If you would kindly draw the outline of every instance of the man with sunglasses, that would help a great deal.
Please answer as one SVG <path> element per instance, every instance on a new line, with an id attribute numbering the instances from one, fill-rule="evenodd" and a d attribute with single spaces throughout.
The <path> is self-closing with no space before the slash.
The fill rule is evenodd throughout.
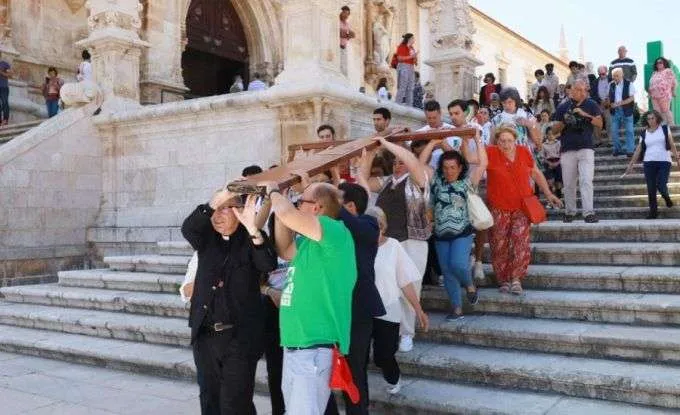
<path id="1" fill-rule="evenodd" d="M 202 414 L 256 414 L 252 400 L 254 389 L 256 364 L 262 350 L 263 325 L 262 302 L 260 298 L 259 281 L 260 274 L 274 270 L 277 264 L 276 252 L 265 234 L 256 226 L 256 197 L 248 197 L 244 205 L 239 195 L 222 190 L 217 192 L 209 203 L 200 205 L 186 218 L 182 226 L 182 234 L 198 253 L 198 266 L 192 294 L 189 322 L 195 364 L 199 373 L 200 401 Z"/>
<path id="2" fill-rule="evenodd" d="M 278 253 L 282 259 L 291 261 L 286 285 L 283 290 L 280 301 L 280 324 L 281 344 L 284 348 L 282 388 L 287 413 L 296 414 L 324 413 L 331 393 L 329 385 L 333 348 L 337 346 L 342 354 L 349 354 L 353 290 L 357 279 L 357 271 L 354 244 L 350 230 L 338 219 L 342 207 L 338 190 L 332 185 L 324 183 L 314 183 L 306 187 L 298 201 L 297 208 L 280 192 L 278 182 L 264 182 L 259 185 L 266 188 L 275 216 L 275 242 Z"/>

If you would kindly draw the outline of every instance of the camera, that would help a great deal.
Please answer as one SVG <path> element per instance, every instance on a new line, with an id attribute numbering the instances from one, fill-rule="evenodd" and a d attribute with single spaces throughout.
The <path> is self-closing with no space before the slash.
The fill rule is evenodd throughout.
<path id="1" fill-rule="evenodd" d="M 567 129 L 579 133 L 583 133 L 586 129 L 589 124 L 588 120 L 580 114 L 574 112 L 574 106 L 564 115 L 564 123 Z"/>

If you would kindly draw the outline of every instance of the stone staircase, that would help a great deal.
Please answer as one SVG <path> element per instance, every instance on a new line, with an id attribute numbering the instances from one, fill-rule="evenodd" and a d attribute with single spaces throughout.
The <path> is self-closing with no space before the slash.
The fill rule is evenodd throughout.
<path id="1" fill-rule="evenodd" d="M 37 120 L 7 125 L 0 127 L 0 145 L 7 143 L 13 139 L 13 138 L 22 134 L 36 126 L 42 123 L 45 120 L 39 119 L 41 120 Z"/>
<path id="2" fill-rule="evenodd" d="M 596 159 L 595 163 L 594 190 L 594 203 L 599 219 L 644 219 L 648 212 L 648 206 L 646 184 L 641 163 L 636 164 L 633 172 L 621 178 L 625 171 L 630 159 L 625 156 L 612 157 L 612 145 L 608 143 L 595 149 Z M 680 172 L 674 158 L 669 181 L 669 190 L 675 207 L 667 209 L 663 200 L 658 194 L 659 218 L 680 218 Z M 676 146 L 680 149 L 680 127 L 671 128 Z M 557 209 L 548 211 L 550 219 L 560 220 L 564 211 Z M 640 134 L 638 129 L 635 134 Z"/>
<path id="3" fill-rule="evenodd" d="M 431 317 L 431 331 L 418 334 L 413 352 L 398 355 L 404 374 L 404 387 L 398 397 L 385 394 L 379 373 L 370 372 L 371 400 L 378 412 L 404 414 L 666 414 L 680 411 L 680 216 L 677 209 L 659 208 L 665 219 L 645 221 L 646 206 L 632 199 L 646 194 L 643 178 L 632 175 L 620 180 L 627 158 L 611 158 L 606 148 L 598 148 L 597 165 L 616 167 L 596 171 L 596 207 L 601 218 L 617 218 L 595 224 L 547 222 L 532 229 L 532 259 L 524 296 L 501 295 L 493 285 L 480 288 L 480 303 L 461 321 L 449 323 L 444 318 L 448 310 L 447 296 L 441 287 L 425 287 L 422 300 Z M 195 376 L 187 325 L 187 308 L 176 293 L 191 252 L 185 241 L 158 242 L 155 254 L 104 257 L 105 269 L 62 271 L 56 284 L 0 288 L 0 350 L 170 377 L 191 378 Z M 257 374 L 258 391 L 266 392 L 266 372 L 260 363 Z M 680 189 L 680 179 L 674 175 L 671 192 Z"/>

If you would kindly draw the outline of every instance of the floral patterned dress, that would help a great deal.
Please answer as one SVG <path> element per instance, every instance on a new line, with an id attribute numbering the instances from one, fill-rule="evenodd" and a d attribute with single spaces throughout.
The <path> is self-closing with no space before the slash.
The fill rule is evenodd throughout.
<path id="1" fill-rule="evenodd" d="M 670 110 L 670 103 L 677 84 L 675 75 L 670 67 L 660 71 L 653 72 L 649 85 L 649 94 L 652 100 L 654 109 L 661 112 L 666 112 Z"/>

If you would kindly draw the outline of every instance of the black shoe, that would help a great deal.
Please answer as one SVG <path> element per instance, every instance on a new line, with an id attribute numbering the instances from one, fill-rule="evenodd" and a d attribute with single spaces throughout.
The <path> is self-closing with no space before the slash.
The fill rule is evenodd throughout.
<path id="1" fill-rule="evenodd" d="M 614 157 L 618 157 L 619 155 L 619 153 L 617 152 L 613 152 L 612 155 Z"/>
<path id="2" fill-rule="evenodd" d="M 646 219 L 657 219 L 658 214 L 659 213 L 650 211 L 646 217 Z"/>
<path id="3" fill-rule="evenodd" d="M 566 223 L 571 223 L 575 219 L 575 215 L 571 215 L 565 214 L 563 217 L 563 222 Z"/>
<path id="4" fill-rule="evenodd" d="M 476 288 L 474 292 L 466 292 L 467 298 L 469 302 L 471 305 L 475 305 L 477 304 L 479 299 L 478 291 Z"/>
<path id="5" fill-rule="evenodd" d="M 667 197 L 664 197 L 665 203 L 668 208 L 670 208 L 674 206 L 674 205 L 670 197 L 669 196 L 665 196 Z"/>
<path id="6" fill-rule="evenodd" d="M 584 217 L 584 221 L 587 223 L 598 223 L 599 221 L 595 214 L 591 214 Z"/>
<path id="7" fill-rule="evenodd" d="M 627 153 L 627 157 L 630 158 L 632 158 L 634 154 L 635 153 Z"/>

